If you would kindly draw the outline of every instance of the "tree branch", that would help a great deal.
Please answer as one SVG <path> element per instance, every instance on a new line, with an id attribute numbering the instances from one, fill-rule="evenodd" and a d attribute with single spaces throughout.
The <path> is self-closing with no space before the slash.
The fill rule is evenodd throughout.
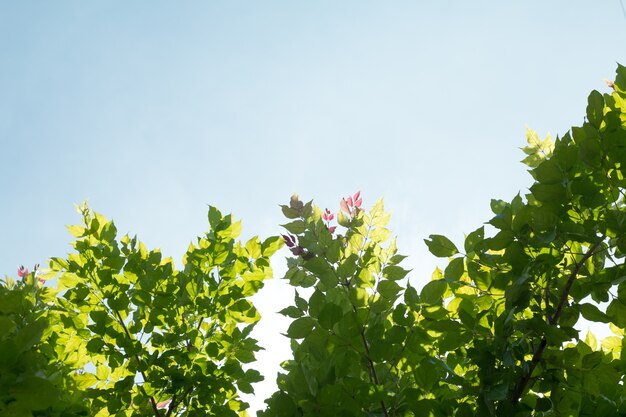
<path id="1" fill-rule="evenodd" d="M 547 317 L 547 321 L 549 325 L 556 326 L 566 304 L 568 299 L 571 288 L 577 276 L 584 264 L 596 251 L 602 243 L 604 239 L 602 238 L 589 248 L 589 249 L 575 266 L 570 275 L 560 296 L 558 306 L 552 315 Z M 537 365 L 540 361 L 547 345 L 547 340 L 544 335 L 530 362 L 527 371 L 517 384 L 511 395 L 511 403 L 517 404 L 530 381 L 533 372 Z"/>
<path id="2" fill-rule="evenodd" d="M 119 323 L 122 327 L 125 333 L 131 344 L 133 344 L 134 340 L 131 335 L 124 322 L 120 314 L 117 310 L 113 310 L 116 316 Z M 156 401 L 153 396 L 149 396 L 150 401 L 155 417 L 162 417 L 157 407 Z M 137 363 L 138 368 L 140 367 L 141 361 L 138 354 L 132 353 Z M 144 371 L 140 370 L 140 373 L 144 381 L 144 382 L 148 382 L 147 378 Z M 147 397 L 147 392 L 141 387 L 142 390 Z"/>

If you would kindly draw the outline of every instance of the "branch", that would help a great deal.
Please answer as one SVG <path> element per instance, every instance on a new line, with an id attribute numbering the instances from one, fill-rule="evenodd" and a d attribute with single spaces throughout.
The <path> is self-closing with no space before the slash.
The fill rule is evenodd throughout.
<path id="1" fill-rule="evenodd" d="M 364 328 L 361 332 L 361 337 L 363 342 L 366 354 L 366 357 L 368 361 L 368 366 L 370 370 L 370 380 L 376 384 L 376 385 L 380 385 L 375 368 L 374 364 L 370 356 L 369 347 L 365 335 Z M 383 413 L 385 417 L 390 417 L 386 407 L 385 402 L 381 399 L 380 403 Z"/>
<path id="2" fill-rule="evenodd" d="M 595 252 L 602 243 L 604 237 L 589 248 L 589 249 L 575 266 L 570 275 L 561 294 L 557 307 L 554 313 L 548 317 L 548 324 L 554 326 L 558 324 L 558 321 L 567 302 L 570 290 L 577 276 L 584 264 Z M 547 340 L 545 336 L 542 339 L 529 364 L 527 373 L 520 379 L 511 395 L 511 401 L 514 405 L 518 403 L 531 378 L 533 372 L 537 365 L 540 361 L 547 345 Z"/>
<path id="3" fill-rule="evenodd" d="M 131 345 L 134 341 L 124 322 L 120 314 L 117 310 L 113 310 L 116 316 L 126 335 L 131 343 Z M 157 404 L 153 396 L 149 396 L 150 401 L 152 406 L 152 408 L 156 417 L 160 417 L 161 415 L 157 407 Z M 139 369 L 140 368 L 141 360 L 138 354 L 134 353 L 133 355 L 136 361 Z M 140 373 L 144 381 L 144 382 L 148 382 L 145 372 L 141 370 Z M 143 388 L 143 386 L 140 386 L 145 395 L 147 396 L 147 392 Z"/>

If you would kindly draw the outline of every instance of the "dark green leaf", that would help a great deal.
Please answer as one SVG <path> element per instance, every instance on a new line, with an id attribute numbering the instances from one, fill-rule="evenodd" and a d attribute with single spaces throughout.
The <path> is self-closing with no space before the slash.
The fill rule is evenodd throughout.
<path id="1" fill-rule="evenodd" d="M 314 318 L 306 317 L 301 317 L 292 322 L 287 331 L 287 336 L 294 339 L 300 339 L 305 337 L 310 334 L 315 324 Z"/>
<path id="2" fill-rule="evenodd" d="M 429 238 L 424 240 L 429 249 L 432 254 L 438 257 L 449 257 L 454 255 L 458 253 L 458 249 L 456 247 L 449 239 L 444 236 L 438 235 L 430 235 Z"/>

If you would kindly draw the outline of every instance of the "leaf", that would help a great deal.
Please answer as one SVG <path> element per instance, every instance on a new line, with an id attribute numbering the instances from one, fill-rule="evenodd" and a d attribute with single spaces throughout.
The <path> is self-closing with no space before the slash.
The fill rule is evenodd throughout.
<path id="1" fill-rule="evenodd" d="M 446 282 L 442 280 L 434 280 L 436 281 L 431 281 L 424 286 L 420 294 L 420 300 L 424 303 L 428 305 L 437 305 L 441 304 L 443 300 L 443 296 L 446 292 L 447 286 Z"/>
<path id="2" fill-rule="evenodd" d="M 208 217 L 209 223 L 210 225 L 212 230 L 217 230 L 219 227 L 221 223 L 223 218 L 222 214 L 217 208 L 213 206 L 209 206 Z"/>
<path id="3" fill-rule="evenodd" d="M 86 228 L 78 225 L 73 225 L 71 226 L 65 226 L 68 230 L 73 236 L 78 238 L 81 237 L 85 236 L 86 230 L 87 232 Z"/>
<path id="4" fill-rule="evenodd" d="M 295 219 L 299 217 L 299 211 L 295 209 L 285 205 L 280 205 L 281 209 L 284 216 L 289 219 Z"/>
<path id="5" fill-rule="evenodd" d="M 249 257 L 253 259 L 256 259 L 260 257 L 262 253 L 262 247 L 259 238 L 256 236 L 247 241 L 245 245 L 245 248 L 248 253 Z"/>
<path id="6" fill-rule="evenodd" d="M 383 277 L 387 279 L 396 281 L 404 278 L 410 272 L 399 266 L 395 265 L 391 265 L 383 268 Z"/>
<path id="7" fill-rule="evenodd" d="M 464 248 L 467 254 L 468 253 L 476 251 L 476 245 L 484 240 L 484 226 L 482 226 L 477 229 L 469 234 L 466 238 L 464 244 Z"/>
<path id="8" fill-rule="evenodd" d="M 344 279 L 352 277 L 356 271 L 357 267 L 358 256 L 356 254 L 352 254 L 345 259 L 341 261 L 337 268 L 337 276 Z"/>
<path id="9" fill-rule="evenodd" d="M 446 268 L 444 272 L 444 277 L 449 280 L 454 281 L 458 281 L 462 276 L 464 272 L 464 259 L 459 257 L 452 259 Z"/>
<path id="10" fill-rule="evenodd" d="M 261 248 L 262 256 L 266 257 L 270 257 L 276 252 L 284 246 L 284 240 L 279 236 L 272 236 L 263 241 Z"/>
<path id="11" fill-rule="evenodd" d="M 378 283 L 377 290 L 383 297 L 392 300 L 396 300 L 397 295 L 401 290 L 403 288 L 394 281 L 388 280 L 384 280 Z"/>
<path id="12" fill-rule="evenodd" d="M 604 106 L 604 99 L 602 94 L 595 90 L 590 93 L 588 100 L 588 105 L 586 111 L 589 122 L 597 128 L 600 128 L 601 124 L 603 120 L 604 112 L 603 114 Z"/>
<path id="13" fill-rule="evenodd" d="M 588 303 L 580 304 L 580 310 L 583 317 L 587 320 L 597 322 L 608 323 L 612 320 L 603 312 L 599 310 L 597 306 Z"/>
<path id="14" fill-rule="evenodd" d="M 305 337 L 309 335 L 315 325 L 315 320 L 310 317 L 301 317 L 292 322 L 287 331 L 287 336 L 294 339 L 300 339 Z"/>
<path id="15" fill-rule="evenodd" d="M 304 312 L 294 306 L 289 306 L 279 311 L 279 314 L 292 318 L 298 318 L 303 316 Z"/>
<path id="16" fill-rule="evenodd" d="M 496 199 L 492 199 L 490 202 L 490 207 L 493 213 L 497 215 L 502 213 L 509 205 L 508 203 L 502 200 Z"/>
<path id="17" fill-rule="evenodd" d="M 341 320 L 343 315 L 343 311 L 341 307 L 333 303 L 328 303 L 323 306 L 319 314 L 318 319 L 321 326 L 327 329 L 332 329 L 333 325 Z"/>
<path id="18" fill-rule="evenodd" d="M 295 292 L 295 303 L 297 308 L 304 312 L 308 309 L 308 304 L 306 300 L 299 296 L 298 292 L 296 290 Z"/>
<path id="19" fill-rule="evenodd" d="M 346 227 L 350 227 L 351 222 L 351 218 L 342 211 L 337 212 L 337 221 L 340 226 Z"/>
<path id="20" fill-rule="evenodd" d="M 391 235 L 391 231 L 388 229 L 384 227 L 376 227 L 370 234 L 370 239 L 374 242 L 381 243 L 379 242 L 384 242 L 389 239 Z"/>
<path id="21" fill-rule="evenodd" d="M 626 328 L 626 306 L 619 298 L 615 298 L 609 305 L 607 309 L 606 314 L 610 319 L 612 323 L 621 328 Z"/>
<path id="22" fill-rule="evenodd" d="M 108 242 L 112 242 L 115 238 L 117 234 L 117 230 L 113 222 L 111 221 L 112 222 L 108 222 L 104 225 L 100 234 L 100 239 L 105 241 Z"/>
<path id="23" fill-rule="evenodd" d="M 33 376 L 31 376 L 17 384 L 12 390 L 13 394 L 18 401 L 26 403 L 31 410 L 43 410 L 54 404 L 59 395 L 59 394 L 53 384 L 49 381 L 45 379 Z"/>
<path id="24" fill-rule="evenodd" d="M 286 224 L 280 225 L 283 227 L 291 233 L 295 235 L 298 235 L 303 233 L 306 229 L 306 223 L 302 220 L 296 220 L 294 221 Z"/>
<path id="25" fill-rule="evenodd" d="M 430 235 L 429 238 L 424 240 L 429 249 L 432 254 L 438 257 L 450 257 L 458 253 L 458 250 L 454 244 L 449 239 L 444 236 L 438 235 Z"/>
<path id="26" fill-rule="evenodd" d="M 409 285 L 406 289 L 404 294 L 404 298 L 406 305 L 414 309 L 416 308 L 419 303 L 420 302 L 419 297 L 415 288 Z"/>

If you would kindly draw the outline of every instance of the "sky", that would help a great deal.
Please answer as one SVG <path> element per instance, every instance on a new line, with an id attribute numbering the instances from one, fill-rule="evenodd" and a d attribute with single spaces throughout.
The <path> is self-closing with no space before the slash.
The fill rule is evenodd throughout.
<path id="1" fill-rule="evenodd" d="M 602 79 L 613 79 L 617 62 L 626 64 L 626 14 L 619 0 L 593 1 L 572 0 L 454 1 L 198 1 L 40 1 L 0 2 L 0 276 L 15 276 L 19 264 L 30 266 L 70 252 L 71 237 L 64 226 L 81 222 L 73 204 L 87 200 L 91 208 L 114 220 L 120 232 L 135 234 L 149 247 L 159 247 L 179 264 L 188 244 L 206 231 L 209 203 L 244 220 L 243 237 L 276 235 L 285 221 L 279 208 L 294 192 L 336 212 L 340 198 L 361 190 L 365 207 L 384 197 L 401 253 L 406 254 L 412 285 L 422 286 L 440 261 L 429 255 L 422 240 L 432 233 L 443 234 L 457 242 L 490 218 L 489 201 L 493 198 L 509 200 L 532 184 L 522 163 L 525 127 L 555 136 L 582 122 L 590 90 L 609 92 Z M 289 323 L 274 313 L 291 301 L 294 293 L 280 278 L 286 266 L 282 252 L 273 261 L 276 276 L 254 299 L 264 318 L 254 333 L 264 347 L 257 366 L 266 377 L 250 400 L 254 411 L 272 391 L 279 362 L 290 357 L 287 339 L 280 335 Z"/>

